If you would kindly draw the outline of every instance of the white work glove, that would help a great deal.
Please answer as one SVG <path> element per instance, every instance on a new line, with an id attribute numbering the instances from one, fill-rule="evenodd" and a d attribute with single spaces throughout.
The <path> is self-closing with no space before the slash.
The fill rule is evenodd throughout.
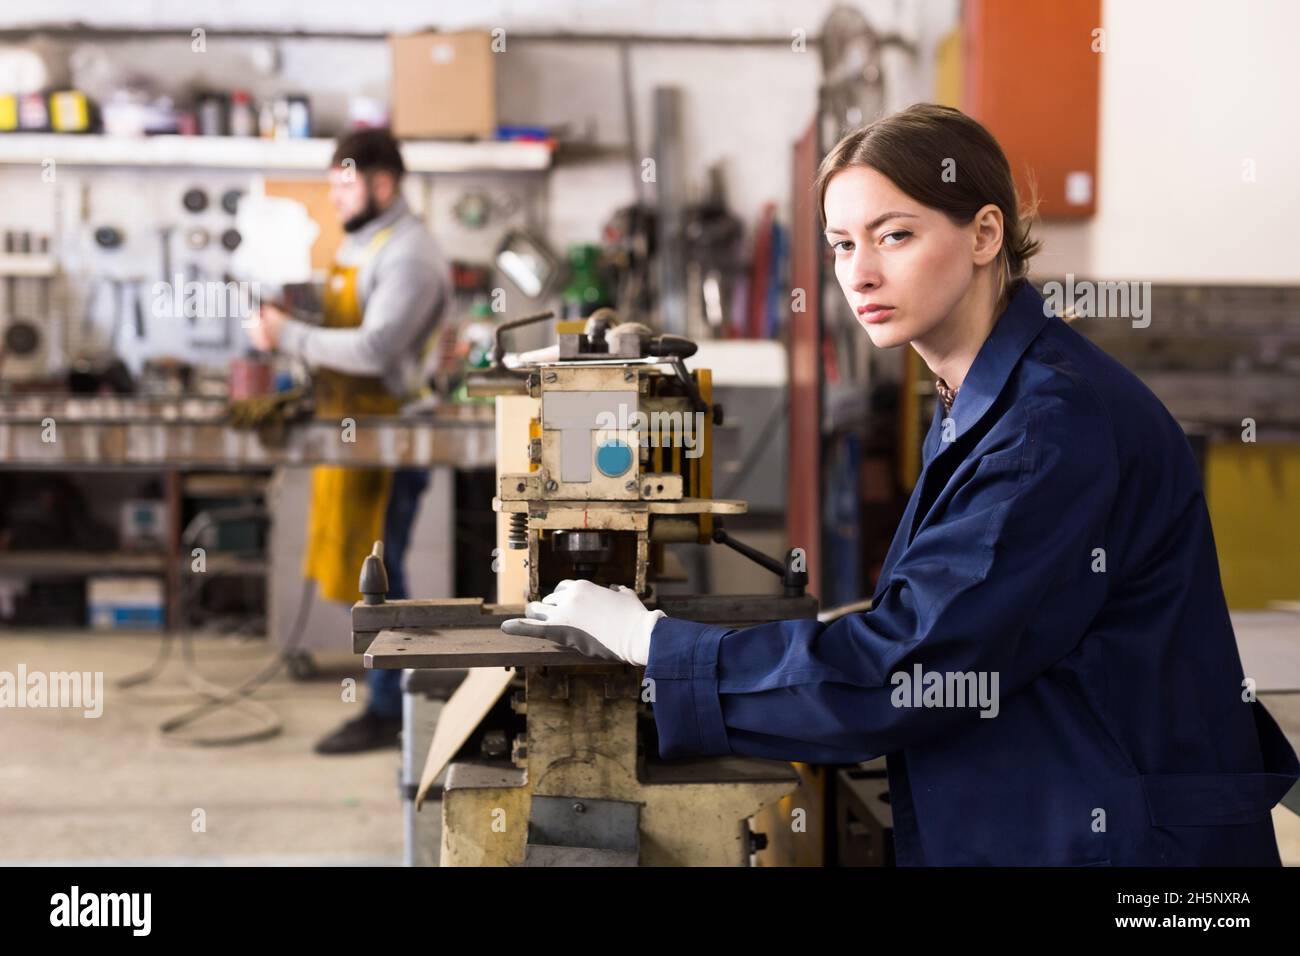
<path id="1" fill-rule="evenodd" d="M 631 589 L 619 584 L 607 588 L 586 580 L 562 580 L 551 594 L 526 606 L 526 618 L 511 619 L 502 623 L 501 630 L 508 634 L 542 638 L 574 648 L 585 655 L 617 660 L 641 666 L 647 665 L 652 632 L 657 621 L 666 615 L 662 610 L 648 611 Z"/>

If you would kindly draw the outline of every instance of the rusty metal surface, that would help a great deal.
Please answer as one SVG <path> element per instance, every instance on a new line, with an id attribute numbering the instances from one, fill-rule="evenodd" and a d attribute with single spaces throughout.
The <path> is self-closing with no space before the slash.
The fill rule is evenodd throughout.
<path id="1" fill-rule="evenodd" d="M 352 628 L 353 652 L 360 654 L 366 652 L 381 630 L 419 630 L 429 632 L 453 629 L 484 629 L 497 628 L 504 620 L 524 616 L 524 606 L 486 604 L 481 598 L 469 599 L 416 599 L 388 601 L 378 605 L 368 605 L 358 601 L 352 608 Z"/>
<path id="2" fill-rule="evenodd" d="M 375 632 L 386 629 L 409 628 L 439 629 L 453 627 L 480 627 L 493 626 L 508 618 L 522 616 L 523 605 L 498 605 L 487 603 L 481 598 L 446 598 L 442 599 L 400 599 L 372 605 L 361 602 L 354 604 L 351 614 L 353 630 Z"/>
<path id="3" fill-rule="evenodd" d="M 609 661 L 585 656 L 574 650 L 543 639 L 506 634 L 497 627 L 481 628 L 452 628 L 444 630 L 381 630 L 371 643 L 363 658 L 365 667 L 374 669 L 425 668 L 443 669 L 504 666 L 609 666 Z"/>
<path id="4" fill-rule="evenodd" d="M 399 654 L 410 660 L 411 646 L 402 642 L 373 643 L 380 632 L 414 636 L 434 634 L 500 634 L 496 629 L 504 620 L 524 616 L 524 606 L 485 603 L 481 598 L 395 600 L 376 605 L 356 604 L 352 608 L 353 653 L 377 652 L 382 663 L 371 663 L 371 654 L 365 657 L 367 667 L 449 668 L 480 665 L 461 665 L 442 661 L 437 647 L 452 648 L 450 644 L 435 645 L 419 644 L 420 650 L 431 649 L 439 663 L 400 663 L 389 655 Z M 703 623 L 714 623 L 731 627 L 743 627 L 770 621 L 817 617 L 818 604 L 813 596 L 789 597 L 778 595 L 678 595 L 664 594 L 651 604 L 671 616 Z M 532 660 L 493 660 L 503 666 L 527 666 Z M 495 651 L 507 646 L 492 639 L 485 647 Z M 465 653 L 465 645 L 456 644 L 453 655 Z M 580 658 L 581 663 L 590 663 L 590 658 Z M 519 645 L 522 649 L 531 650 L 531 646 Z"/>
<path id="5" fill-rule="evenodd" d="M 668 615 L 701 623 L 711 623 L 734 627 L 743 627 L 765 622 L 816 617 L 818 610 L 818 600 L 810 595 L 791 597 L 779 595 L 664 595 L 659 596 L 656 606 Z"/>
<path id="6" fill-rule="evenodd" d="M 664 760 L 648 753 L 641 774 L 642 781 L 648 785 L 694 784 L 703 783 L 747 783 L 764 782 L 795 783 L 799 778 L 789 763 L 764 759 L 734 756 Z"/>
<path id="7" fill-rule="evenodd" d="M 487 467 L 494 463 L 494 426 L 490 409 L 454 407 L 427 417 L 359 418 L 347 442 L 338 423 L 311 421 L 290 426 L 284 447 L 267 446 L 255 432 L 230 428 L 224 422 L 226 403 L 212 399 L 163 399 L 108 397 L 70 397 L 33 395 L 0 399 L 0 467 L 40 469 L 79 467 L 157 467 L 235 469 L 253 467 L 329 465 L 368 467 L 422 467 L 440 465 Z"/>

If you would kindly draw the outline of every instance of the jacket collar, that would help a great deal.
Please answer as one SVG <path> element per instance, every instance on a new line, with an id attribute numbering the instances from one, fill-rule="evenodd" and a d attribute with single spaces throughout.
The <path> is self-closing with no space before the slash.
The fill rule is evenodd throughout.
<path id="1" fill-rule="evenodd" d="M 1042 297 L 1032 284 L 1023 280 L 981 347 L 957 394 L 950 413 L 954 426 L 954 438 L 962 436 L 983 417 L 1005 385 L 1013 370 L 1029 345 L 1041 332 L 1049 316 Z M 941 451 L 942 422 L 945 417 L 941 403 L 936 402 L 935 415 L 923 449 L 925 462 L 929 463 Z"/>

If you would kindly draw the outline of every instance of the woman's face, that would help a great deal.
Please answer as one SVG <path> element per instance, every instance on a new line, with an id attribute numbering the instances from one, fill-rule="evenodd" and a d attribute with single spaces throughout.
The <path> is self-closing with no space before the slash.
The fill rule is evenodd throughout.
<path id="1" fill-rule="evenodd" d="M 956 225 L 943 212 L 923 205 L 905 194 L 891 180 L 873 168 L 849 167 L 832 176 L 825 191 L 826 238 L 834 250 L 836 277 L 857 318 L 876 347 L 888 348 L 923 339 L 950 314 L 970 289 L 976 263 L 976 228 Z"/>

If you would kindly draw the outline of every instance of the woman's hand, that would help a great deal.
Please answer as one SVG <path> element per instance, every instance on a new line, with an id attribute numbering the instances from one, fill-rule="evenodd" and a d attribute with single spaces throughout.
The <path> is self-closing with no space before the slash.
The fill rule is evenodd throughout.
<path id="1" fill-rule="evenodd" d="M 552 593 L 526 607 L 526 617 L 507 620 L 500 626 L 503 633 L 544 638 L 576 649 L 585 655 L 619 660 L 641 666 L 647 665 L 652 631 L 657 621 L 665 615 L 663 611 L 646 609 L 631 589 L 619 584 L 607 588 L 585 580 L 565 580 L 560 582 Z"/>

